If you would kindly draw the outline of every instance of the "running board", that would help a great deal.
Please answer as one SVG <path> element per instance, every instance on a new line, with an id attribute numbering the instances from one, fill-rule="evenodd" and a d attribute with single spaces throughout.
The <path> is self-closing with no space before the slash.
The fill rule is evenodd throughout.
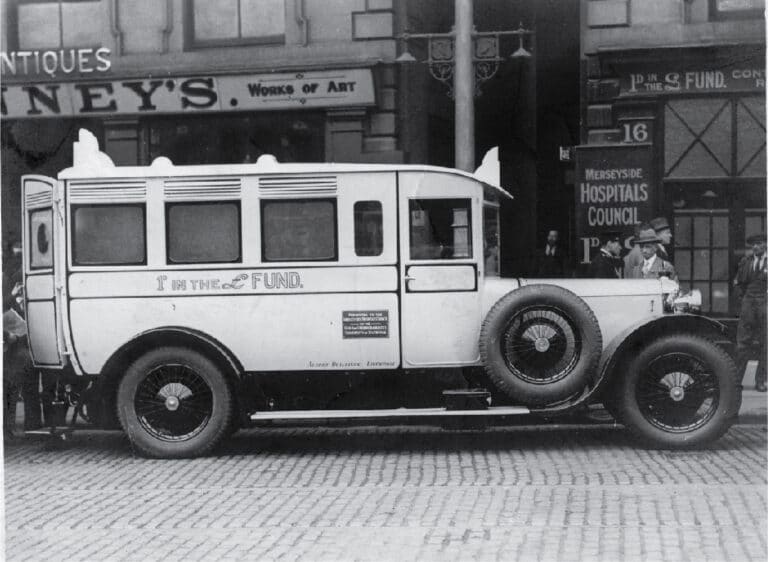
<path id="1" fill-rule="evenodd" d="M 518 406 L 508 407 L 490 407 L 486 409 L 460 410 L 448 410 L 444 408 L 417 408 L 411 409 L 405 408 L 365 410 L 318 410 L 274 411 L 261 411 L 250 415 L 251 421 L 270 420 L 301 420 L 324 419 L 368 419 L 402 417 L 490 416 L 526 415 L 530 413 L 529 408 Z"/>

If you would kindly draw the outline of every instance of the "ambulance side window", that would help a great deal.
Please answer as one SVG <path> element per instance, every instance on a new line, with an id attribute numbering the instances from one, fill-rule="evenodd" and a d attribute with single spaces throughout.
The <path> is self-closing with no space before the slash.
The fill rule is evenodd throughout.
<path id="1" fill-rule="evenodd" d="M 464 259 L 472 257 L 471 232 L 471 199 L 411 199 L 409 203 L 410 259 Z"/>
<path id="2" fill-rule="evenodd" d="M 166 208 L 167 242 L 167 263 L 232 263 L 241 261 L 240 207 L 238 202 L 217 202 L 215 203 L 186 203 L 168 204 Z"/>
<path id="3" fill-rule="evenodd" d="M 368 257 L 381 255 L 383 250 L 383 231 L 382 204 L 378 201 L 357 201 L 354 205 L 355 252 L 357 256 L 363 256 Z"/>
<path id="4" fill-rule="evenodd" d="M 335 199 L 293 199 L 291 200 L 262 200 L 261 204 L 262 246 L 262 258 L 264 262 L 285 261 L 334 261 L 338 260 L 337 245 L 337 224 L 336 203 Z"/>
<path id="5" fill-rule="evenodd" d="M 73 246 L 73 265 L 146 265 L 146 225 L 144 205 L 88 205 L 74 207 L 72 216 Z"/>
<path id="6" fill-rule="evenodd" d="M 53 215 L 52 209 L 44 209 L 31 212 L 29 222 L 30 230 L 29 234 L 30 268 L 34 269 L 53 267 L 52 231 Z"/>

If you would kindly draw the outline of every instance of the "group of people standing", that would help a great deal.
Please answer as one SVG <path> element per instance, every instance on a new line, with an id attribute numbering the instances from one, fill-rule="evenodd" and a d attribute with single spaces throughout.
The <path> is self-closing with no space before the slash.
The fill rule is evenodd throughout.
<path id="1" fill-rule="evenodd" d="M 678 279 L 674 267 L 670 260 L 667 248 L 672 240 L 672 232 L 668 221 L 662 217 L 658 217 L 647 223 L 636 224 L 632 250 L 622 258 L 620 254 L 623 246 L 623 237 L 621 232 L 605 232 L 600 235 L 600 251 L 591 261 L 588 272 L 588 276 L 594 278 L 612 278 L 645 279 L 666 276 L 672 279 Z"/>

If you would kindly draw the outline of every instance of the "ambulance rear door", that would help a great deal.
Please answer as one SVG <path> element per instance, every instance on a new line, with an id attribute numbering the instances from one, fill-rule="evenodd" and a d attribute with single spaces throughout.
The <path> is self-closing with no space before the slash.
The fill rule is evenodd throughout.
<path id="1" fill-rule="evenodd" d="M 65 362 L 62 322 L 64 277 L 63 232 L 63 217 L 61 213 L 59 188 L 55 179 L 43 176 L 28 175 L 22 177 L 23 232 L 22 237 L 24 256 L 23 260 L 25 307 L 29 345 L 34 364 L 38 367 L 61 368 Z"/>

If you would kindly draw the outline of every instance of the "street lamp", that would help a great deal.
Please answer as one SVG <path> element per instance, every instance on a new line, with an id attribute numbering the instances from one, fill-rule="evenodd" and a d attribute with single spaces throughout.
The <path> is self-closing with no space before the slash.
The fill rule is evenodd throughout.
<path id="1" fill-rule="evenodd" d="M 502 37 L 517 36 L 519 41 L 518 49 L 509 56 L 513 59 L 530 58 L 532 54 L 525 48 L 524 37 L 532 37 L 534 32 L 523 27 L 522 22 L 516 30 L 477 32 L 473 24 L 473 0 L 455 0 L 455 25 L 448 33 L 413 33 L 405 32 L 397 37 L 403 42 L 403 52 L 394 60 L 399 63 L 410 63 L 419 62 L 408 50 L 409 41 L 424 40 L 427 44 L 427 59 L 421 62 L 427 63 L 431 76 L 448 85 L 448 95 L 455 99 L 455 164 L 457 168 L 470 172 L 474 171 L 474 97 L 481 94 L 480 85 L 494 76 L 505 59 L 501 57 L 499 47 Z"/>

